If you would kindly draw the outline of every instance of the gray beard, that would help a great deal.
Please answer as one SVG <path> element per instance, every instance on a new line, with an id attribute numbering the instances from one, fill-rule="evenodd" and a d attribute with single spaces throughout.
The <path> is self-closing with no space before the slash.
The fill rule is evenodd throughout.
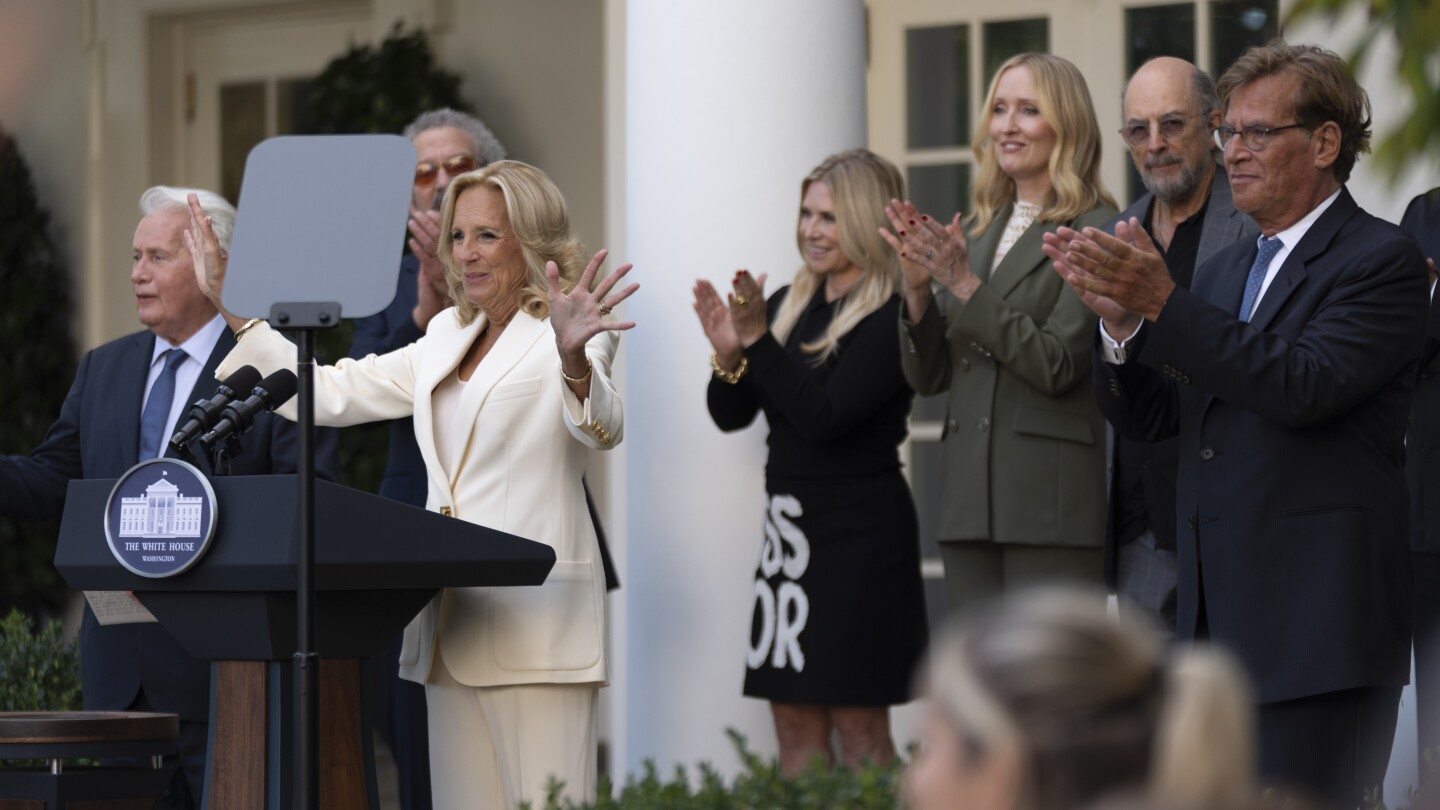
<path id="1" fill-rule="evenodd" d="M 1173 178 L 1158 181 L 1150 174 L 1141 171 L 1142 182 L 1146 189 L 1167 205 L 1174 204 L 1190 199 L 1199 188 L 1204 176 L 1204 167 L 1191 166 L 1182 160 L 1179 164 L 1180 172 Z"/>

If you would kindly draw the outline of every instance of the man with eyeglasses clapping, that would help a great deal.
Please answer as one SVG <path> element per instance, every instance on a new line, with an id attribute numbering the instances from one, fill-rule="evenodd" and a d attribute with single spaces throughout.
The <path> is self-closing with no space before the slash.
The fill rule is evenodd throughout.
<path id="1" fill-rule="evenodd" d="M 1216 132 L 1237 209 L 1254 217 L 1262 238 L 1237 242 L 1199 267 L 1190 291 L 1175 285 L 1157 248 L 1136 219 L 1117 224 L 1113 236 L 1095 229 L 1047 234 L 1045 250 L 1059 272 L 1102 319 L 1093 360 L 1098 406 L 1121 434 L 1144 442 L 1177 436 L 1178 639 L 1207 639 L 1235 654 L 1256 682 L 1261 784 L 1302 788 L 1329 807 L 1358 807 L 1365 792 L 1382 786 L 1394 737 L 1401 689 L 1409 678 L 1412 596 L 1404 438 L 1428 318 L 1427 269 L 1420 248 L 1405 232 L 1361 209 L 1344 184 L 1370 140 L 1370 102 L 1342 57 L 1328 50 L 1276 42 L 1248 50 L 1217 82 L 1224 115 Z"/>
<path id="2" fill-rule="evenodd" d="M 1218 251 L 1242 239 L 1253 238 L 1257 230 L 1254 220 L 1235 209 L 1227 173 L 1218 164 L 1210 129 L 1220 124 L 1220 105 L 1213 80 L 1193 64 L 1173 57 L 1157 57 L 1145 63 L 1130 79 L 1123 92 L 1124 124 L 1120 131 L 1131 152 L 1132 161 L 1147 191 L 1108 227 L 1137 218 L 1155 244 L 1175 285 L 1189 289 L 1196 269 Z M 1176 628 L 1175 478 L 1178 462 L 1175 439 L 1150 444 L 1133 441 L 1115 434 L 1111 449 L 1109 503 L 1105 551 L 1105 570 L 1108 587 L 1119 595 L 1121 610 L 1139 610 L 1172 638 Z"/>

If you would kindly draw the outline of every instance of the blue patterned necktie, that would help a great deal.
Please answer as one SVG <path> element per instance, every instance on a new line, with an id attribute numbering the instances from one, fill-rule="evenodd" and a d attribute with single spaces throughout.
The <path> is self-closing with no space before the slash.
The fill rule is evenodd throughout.
<path id="1" fill-rule="evenodd" d="M 1241 320 L 1246 322 L 1250 320 L 1271 261 L 1284 245 L 1278 237 L 1263 237 L 1260 241 L 1257 256 L 1249 272 L 1241 304 L 1239 315 Z"/>
<path id="2" fill-rule="evenodd" d="M 151 388 L 141 419 L 140 431 L 139 460 L 143 461 L 160 456 L 169 415 L 173 403 L 176 384 L 176 368 L 188 357 L 182 349 L 170 349 L 162 355 L 164 366 Z"/>

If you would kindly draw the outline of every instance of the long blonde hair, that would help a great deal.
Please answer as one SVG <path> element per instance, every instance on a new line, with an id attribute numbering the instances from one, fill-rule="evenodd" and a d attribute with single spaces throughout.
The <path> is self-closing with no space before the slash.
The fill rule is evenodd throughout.
<path id="1" fill-rule="evenodd" d="M 1103 203 L 1116 209 L 1116 202 L 1105 189 L 1100 177 L 1101 145 L 1098 122 L 1084 77 L 1072 63 L 1061 57 L 1040 53 L 1022 53 L 1008 59 L 997 71 L 990 85 L 983 110 L 972 140 L 972 148 L 979 168 L 974 190 L 974 209 L 967 222 L 972 233 L 984 232 L 1003 208 L 1016 200 L 1016 183 L 1000 168 L 989 132 L 999 80 L 1008 69 L 1022 66 L 1028 69 L 1035 83 L 1039 113 L 1057 137 L 1049 158 L 1049 174 L 1053 193 L 1037 221 L 1069 221 Z"/>
<path id="2" fill-rule="evenodd" d="M 549 315 L 548 290 L 545 269 L 548 260 L 558 265 L 562 291 L 569 292 L 577 282 L 585 266 L 583 245 L 570 232 L 567 206 L 559 190 L 542 170 L 520 161 L 501 160 L 455 178 L 446 192 L 441 211 L 441 235 L 437 252 L 446 269 L 447 290 L 461 324 L 469 325 L 479 315 L 479 307 L 465 297 L 462 273 L 454 262 L 452 237 L 455 205 L 461 193 L 473 187 L 489 186 L 499 191 L 503 198 L 512 233 L 520 248 L 526 265 L 525 282 L 518 294 L 518 309 L 541 320 Z"/>
<path id="3" fill-rule="evenodd" d="M 1053 588 L 1018 592 L 948 628 L 934 642 L 925 674 L 929 696 L 961 739 L 969 757 L 982 758 L 998 751 L 1015 751 L 1023 765 L 1020 810 L 1069 810 L 1118 792 L 1142 790 L 1162 806 L 1227 806 L 1252 797 L 1255 789 L 1253 710 L 1245 680 L 1237 665 L 1218 651 L 1187 648 L 1165 662 L 1161 643 L 1154 631 L 1123 614 L 1116 620 L 1106 615 L 1103 593 Z"/>
<path id="4" fill-rule="evenodd" d="M 884 209 L 889 200 L 903 196 L 903 182 L 899 171 L 892 163 L 865 149 L 855 149 L 831 155 L 805 177 L 801 187 L 801 201 L 813 183 L 822 182 L 828 186 L 833 204 L 841 254 L 863 271 L 860 280 L 844 297 L 839 310 L 820 339 L 800 345 L 803 352 L 816 355 L 813 362 L 819 366 L 837 351 L 840 339 L 865 318 L 885 304 L 901 288 L 898 258 L 879 234 L 879 229 L 888 225 Z M 824 282 L 824 277 L 802 264 L 770 328 L 775 339 L 784 345 L 808 303 Z M 803 257 L 805 249 L 803 236 L 799 233 L 797 216 L 797 246 Z"/>

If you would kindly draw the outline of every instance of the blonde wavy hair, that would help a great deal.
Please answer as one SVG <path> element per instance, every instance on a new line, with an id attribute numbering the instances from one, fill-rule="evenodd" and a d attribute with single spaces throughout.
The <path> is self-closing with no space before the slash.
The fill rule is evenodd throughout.
<path id="1" fill-rule="evenodd" d="M 1247 682 L 1238 665 L 1222 653 L 1202 648 L 1183 648 L 1167 657 L 1157 634 L 1123 611 L 1118 618 L 1107 617 L 1103 593 L 1059 587 L 1017 592 L 951 626 L 935 639 L 924 673 L 928 695 L 960 740 L 967 766 L 1002 751 L 1017 757 L 1021 765 L 1020 810 L 1062 810 L 1089 805 L 1107 795 L 1140 790 L 1163 807 L 1231 807 L 1255 795 L 1253 710 Z"/>
<path id="2" fill-rule="evenodd" d="M 840 252 L 862 271 L 861 279 L 844 297 L 839 310 L 820 339 L 801 345 L 802 351 L 816 355 L 813 362 L 819 366 L 837 351 L 840 339 L 865 318 L 885 304 L 900 288 L 900 273 L 897 256 L 879 234 L 879 229 L 889 225 L 884 209 L 889 199 L 903 197 L 903 182 L 899 171 L 894 164 L 865 149 L 855 149 L 831 155 L 805 177 L 801 186 L 801 202 L 813 182 L 824 182 L 829 188 L 834 209 Z M 778 343 L 785 344 L 809 301 L 824 283 L 824 277 L 802 265 L 776 315 L 771 331 Z M 805 250 L 804 237 L 799 231 L 797 214 L 797 246 L 803 257 Z"/>
<path id="3" fill-rule="evenodd" d="M 437 252 L 446 269 L 447 290 L 461 323 L 468 326 L 480 312 L 478 306 L 465 297 L 463 275 L 454 261 L 452 237 L 455 205 L 460 195 L 470 188 L 488 186 L 498 190 L 503 198 L 511 232 L 520 248 L 526 267 L 525 282 L 518 294 L 518 309 L 538 319 L 549 316 L 548 288 L 545 272 L 546 262 L 553 261 L 558 265 L 562 292 L 569 292 L 578 281 L 585 265 L 583 244 L 570 233 L 567 205 L 560 191 L 542 170 L 520 161 L 501 160 L 455 178 L 446 192 L 441 209 L 441 235 Z"/>
<path id="4" fill-rule="evenodd" d="M 994 74 L 972 142 L 979 170 L 974 189 L 974 208 L 968 223 L 972 233 L 981 233 L 992 224 L 1001 210 L 1016 200 L 1016 184 L 999 166 L 989 132 L 999 80 L 1008 69 L 1024 66 L 1031 73 L 1038 96 L 1035 100 L 1041 116 L 1055 133 L 1056 141 L 1049 158 L 1049 173 L 1053 195 L 1036 221 L 1069 221 L 1103 203 L 1113 208 L 1118 208 L 1114 199 L 1105 189 L 1100 177 L 1101 143 L 1098 123 L 1089 91 L 1083 76 L 1073 63 L 1061 57 L 1040 53 L 1022 53 L 1008 59 Z"/>

